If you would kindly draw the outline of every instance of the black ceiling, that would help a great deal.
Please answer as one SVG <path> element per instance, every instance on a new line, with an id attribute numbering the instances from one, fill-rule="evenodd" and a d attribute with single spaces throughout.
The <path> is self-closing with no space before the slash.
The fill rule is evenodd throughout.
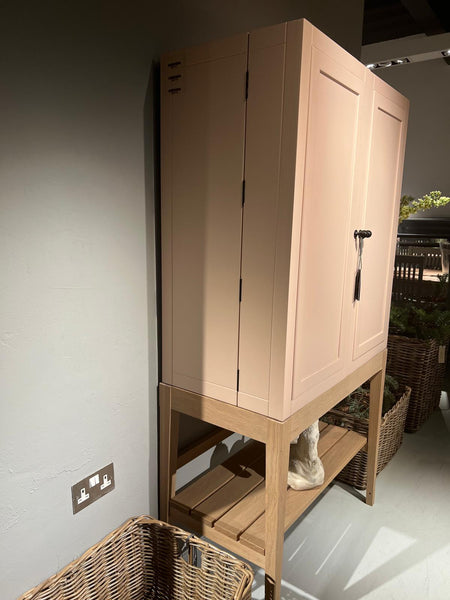
<path id="1" fill-rule="evenodd" d="M 434 35 L 450 31 L 450 0 L 364 0 L 363 45 L 419 34 Z"/>

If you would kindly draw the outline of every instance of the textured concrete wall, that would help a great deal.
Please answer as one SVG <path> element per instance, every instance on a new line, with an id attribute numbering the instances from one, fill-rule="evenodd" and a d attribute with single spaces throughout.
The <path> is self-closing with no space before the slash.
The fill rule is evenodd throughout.
<path id="1" fill-rule="evenodd" d="M 122 33 L 118 13 L 112 20 L 107 6 L 45 2 L 13 3 L 0 16 L 0 116 L 0 354 L 0 597 L 11 600 L 56 571 L 131 515 L 157 511 L 156 492 L 156 325 L 153 226 L 146 237 L 143 110 L 153 50 L 150 39 L 136 48 L 130 31 Z M 70 486 L 113 460 L 116 473 L 116 490 L 73 517 Z M 147 251 L 150 276 L 147 289 Z"/>

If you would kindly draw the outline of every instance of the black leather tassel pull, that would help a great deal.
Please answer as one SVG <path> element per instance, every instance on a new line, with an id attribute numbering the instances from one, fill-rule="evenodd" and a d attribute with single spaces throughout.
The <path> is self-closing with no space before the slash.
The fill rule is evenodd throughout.
<path id="1" fill-rule="evenodd" d="M 361 285 L 361 270 L 362 269 L 358 268 L 355 279 L 354 297 L 354 301 L 359 301 L 360 299 Z"/>

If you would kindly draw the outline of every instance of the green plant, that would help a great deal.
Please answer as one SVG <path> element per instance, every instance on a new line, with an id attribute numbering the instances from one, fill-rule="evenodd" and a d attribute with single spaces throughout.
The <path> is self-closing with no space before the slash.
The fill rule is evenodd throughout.
<path id="1" fill-rule="evenodd" d="M 449 275 L 447 272 L 442 274 L 437 274 L 436 276 L 438 280 L 437 284 L 436 299 L 437 302 L 442 302 L 446 300 L 448 296 L 448 291 Z"/>
<path id="2" fill-rule="evenodd" d="M 397 394 L 399 388 L 399 384 L 397 380 L 393 377 L 387 374 L 386 373 L 385 379 L 385 383 L 383 401 L 383 415 L 387 412 L 394 406 L 398 399 Z"/>
<path id="3" fill-rule="evenodd" d="M 450 311 L 443 305 L 432 303 L 422 303 L 418 305 L 412 303 L 402 304 L 392 303 L 391 308 L 389 330 L 391 334 L 426 340 L 430 339 L 434 339 L 444 345 L 450 337 Z"/>
<path id="4" fill-rule="evenodd" d="M 425 194 L 423 197 L 416 200 L 414 197 L 407 195 L 402 196 L 400 201 L 399 222 L 400 223 L 406 219 L 412 214 L 416 213 L 419 211 L 428 210 L 432 208 L 443 206 L 450 202 L 450 197 L 443 196 L 440 191 L 433 191 L 428 194 Z"/>
<path id="5" fill-rule="evenodd" d="M 351 415 L 357 418 L 368 419 L 369 415 L 370 400 L 368 383 L 363 385 L 355 390 L 342 401 L 338 404 L 336 408 L 341 411 Z M 399 384 L 391 375 L 386 375 L 384 389 L 382 415 L 386 414 L 395 404 L 399 398 Z"/>
<path id="6" fill-rule="evenodd" d="M 359 387 L 342 401 L 337 408 L 355 416 L 359 418 L 368 418 L 369 410 L 369 394 L 368 390 L 363 388 L 364 387 Z"/>

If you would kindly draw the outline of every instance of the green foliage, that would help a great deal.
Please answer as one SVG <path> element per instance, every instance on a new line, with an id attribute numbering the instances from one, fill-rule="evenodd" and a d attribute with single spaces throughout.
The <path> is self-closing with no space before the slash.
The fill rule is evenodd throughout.
<path id="1" fill-rule="evenodd" d="M 348 409 L 346 412 L 358 418 L 368 419 L 369 414 L 369 405 L 366 396 L 360 397 L 349 395 L 347 403 Z M 343 408 L 339 406 L 338 408 Z"/>
<path id="2" fill-rule="evenodd" d="M 399 384 L 395 378 L 387 374 L 386 374 L 384 391 L 383 402 L 383 415 L 389 411 L 395 404 L 397 400 L 397 393 L 399 388 Z"/>
<path id="3" fill-rule="evenodd" d="M 365 383 L 364 387 L 360 387 L 355 390 L 340 403 L 336 408 L 355 417 L 363 419 L 369 419 L 369 402 L 370 404 L 369 389 Z M 382 415 L 386 414 L 395 404 L 399 398 L 399 384 L 392 376 L 386 375 L 383 399 Z"/>
<path id="4" fill-rule="evenodd" d="M 440 344 L 445 344 L 450 337 L 450 312 L 445 306 L 433 303 L 422 303 L 417 305 L 413 303 L 401 304 L 392 303 L 391 308 L 389 330 L 391 334 L 426 340 L 431 339 L 437 340 Z"/>
<path id="5" fill-rule="evenodd" d="M 438 287 L 436 295 L 436 302 L 442 302 L 446 300 L 448 296 L 448 291 L 449 275 L 447 272 L 442 274 L 437 274 L 436 276 L 438 280 Z"/>
<path id="6" fill-rule="evenodd" d="M 399 222 L 400 223 L 406 219 L 412 214 L 414 214 L 420 211 L 428 210 L 432 208 L 443 206 L 450 202 L 450 197 L 443 196 L 440 191 L 433 191 L 428 194 L 425 194 L 423 197 L 416 200 L 412 196 L 406 195 L 402 196 L 400 203 Z"/>

